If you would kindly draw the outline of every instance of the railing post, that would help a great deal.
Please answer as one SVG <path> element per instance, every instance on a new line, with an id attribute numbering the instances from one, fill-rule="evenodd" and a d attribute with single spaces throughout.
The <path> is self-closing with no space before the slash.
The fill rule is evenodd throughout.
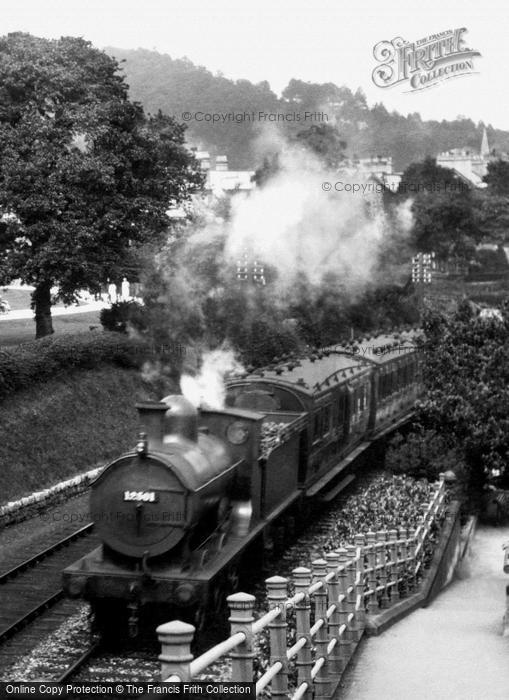
<path id="1" fill-rule="evenodd" d="M 180 680 L 185 682 L 191 680 L 190 671 L 190 664 L 194 657 L 189 649 L 194 636 L 195 627 L 179 620 L 175 620 L 156 627 L 156 631 L 161 647 L 161 653 L 158 658 L 161 663 L 161 680 L 163 681 L 169 677 L 174 675 L 178 676 Z"/>
<path id="2" fill-rule="evenodd" d="M 271 697 L 286 697 L 288 690 L 288 666 L 286 654 L 286 632 L 287 628 L 285 603 L 287 599 L 287 579 L 279 576 L 275 576 L 266 579 L 267 593 L 267 597 L 269 604 L 269 609 L 280 607 L 280 613 L 278 617 L 268 625 L 270 636 L 270 664 L 272 665 L 279 661 L 282 666 L 281 671 L 274 677 L 271 687 Z"/>
<path id="3" fill-rule="evenodd" d="M 377 576 L 376 571 L 377 555 L 375 545 L 376 537 L 374 532 L 367 532 L 366 539 L 368 550 L 367 554 L 369 571 L 368 574 L 368 585 L 371 591 L 368 603 L 368 611 L 372 616 L 378 612 L 377 585 Z"/>
<path id="4" fill-rule="evenodd" d="M 436 504 L 432 501 L 429 503 L 423 504 L 422 508 L 423 514 L 422 513 L 423 531 L 423 539 L 425 539 L 428 531 L 430 527 L 432 521 L 433 521 L 436 509 Z"/>
<path id="5" fill-rule="evenodd" d="M 351 655 L 352 647 L 350 626 L 348 622 L 348 610 L 347 597 L 348 581 L 346 568 L 348 560 L 346 549 L 341 548 L 337 550 L 339 557 L 339 567 L 338 575 L 340 600 L 339 604 L 340 640 L 340 650 L 342 671 L 345 669 Z M 341 633 L 341 627 L 344 627 L 344 631 Z"/>
<path id="6" fill-rule="evenodd" d="M 361 607 L 357 613 L 361 631 L 361 636 L 364 631 L 366 619 L 364 595 L 364 545 L 365 539 L 363 534 L 356 534 L 354 539 L 356 550 L 356 598 L 359 598 Z"/>
<path id="7" fill-rule="evenodd" d="M 349 590 L 348 594 L 349 614 L 352 615 L 352 625 L 351 623 L 352 636 L 354 643 L 358 642 L 362 636 L 362 632 L 360 628 L 359 620 L 356 611 L 356 599 L 357 595 L 356 582 L 356 578 L 357 568 L 355 558 L 356 560 L 356 547 L 352 545 L 347 545 L 346 549 L 348 558 L 348 572 Z"/>
<path id="8" fill-rule="evenodd" d="M 422 550 L 421 557 L 422 563 L 421 572 L 424 567 L 428 568 L 431 564 L 431 560 L 425 561 L 425 545 L 427 541 L 431 538 L 431 528 L 433 523 L 435 519 L 435 507 L 430 508 L 431 503 L 427 505 L 424 509 L 423 518 L 423 531 L 421 540 L 422 542 Z"/>
<path id="9" fill-rule="evenodd" d="M 391 589 L 391 604 L 393 604 L 399 600 L 399 590 L 398 588 L 399 582 L 398 543 L 397 544 L 398 535 L 397 530 L 389 530 L 389 542 L 391 562 L 391 580 L 392 584 Z"/>
<path id="10" fill-rule="evenodd" d="M 387 544 L 387 533 L 384 531 L 378 531 L 376 534 L 376 538 L 378 545 L 379 557 L 381 566 L 379 575 L 380 583 L 382 589 L 380 603 L 380 608 L 387 608 L 389 603 L 387 585 L 389 577 L 388 578 L 387 563 L 387 554 L 386 550 Z"/>
<path id="11" fill-rule="evenodd" d="M 303 593 L 305 595 L 304 599 L 295 605 L 296 629 L 296 636 L 297 640 L 303 637 L 307 640 L 305 645 L 298 653 L 296 661 L 297 673 L 297 684 L 307 683 L 307 689 L 302 696 L 302 700 L 311 700 L 313 696 L 311 673 L 311 669 L 313 665 L 311 648 L 310 627 L 310 602 L 308 589 L 311 584 L 311 570 L 304 567 L 298 567 L 292 571 L 294 580 L 295 594 Z"/>
<path id="12" fill-rule="evenodd" d="M 322 559 L 312 561 L 313 583 L 322 581 L 323 585 L 319 590 L 314 593 L 315 609 L 315 623 L 321 618 L 325 621 L 316 634 L 314 641 L 316 648 L 316 660 L 323 656 L 324 662 L 314 679 L 315 687 L 315 698 L 318 700 L 324 699 L 329 697 L 330 686 L 329 681 L 328 656 L 327 650 L 328 642 L 328 623 L 326 615 L 327 609 L 327 585 L 324 580 L 326 575 L 326 561 Z"/>
<path id="13" fill-rule="evenodd" d="M 409 592 L 409 573 L 408 558 L 407 535 L 407 530 L 404 528 L 399 528 L 398 535 L 400 542 L 400 559 L 399 570 L 401 578 L 400 593 L 400 597 L 403 598 L 407 596 Z"/>
<path id="14" fill-rule="evenodd" d="M 226 598 L 230 609 L 230 614 L 229 621 L 231 625 L 231 635 L 241 632 L 245 634 L 246 640 L 239 645 L 230 655 L 232 659 L 232 681 L 253 682 L 253 659 L 255 655 L 252 649 L 252 624 L 254 620 L 253 612 L 255 601 L 255 596 L 240 592 L 231 595 Z"/>
<path id="15" fill-rule="evenodd" d="M 336 552 L 330 552 L 326 554 L 327 568 L 327 574 L 334 573 L 334 578 L 328 583 L 328 595 L 329 605 L 335 604 L 336 608 L 329 619 L 329 639 L 336 639 L 336 644 L 329 657 L 330 666 L 329 669 L 331 676 L 338 678 L 341 672 L 341 663 L 339 643 L 339 628 L 340 624 L 339 619 L 339 584 L 337 574 L 339 563 L 339 554 Z"/>
<path id="16" fill-rule="evenodd" d="M 408 567 L 408 582 L 409 590 L 412 591 L 415 589 L 416 585 L 415 569 L 416 565 L 416 558 L 415 554 L 417 541 L 415 536 L 407 527 L 406 532 L 407 547 Z"/>

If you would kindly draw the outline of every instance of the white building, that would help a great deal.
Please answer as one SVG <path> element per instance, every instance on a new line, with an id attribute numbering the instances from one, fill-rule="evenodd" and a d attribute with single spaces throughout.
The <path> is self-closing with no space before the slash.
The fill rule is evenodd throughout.
<path id="1" fill-rule="evenodd" d="M 351 162 L 351 166 L 356 173 L 366 178 L 367 181 L 381 184 L 386 188 L 391 190 L 392 192 L 396 192 L 402 176 L 402 172 L 394 172 L 393 165 L 392 156 L 379 156 L 366 158 L 355 159 Z"/>
<path id="2" fill-rule="evenodd" d="M 466 180 L 475 187 L 484 189 L 487 185 L 483 182 L 483 178 L 487 173 L 487 166 L 491 159 L 486 129 L 484 128 L 481 144 L 480 152 L 478 153 L 468 148 L 456 148 L 442 153 L 436 158 L 437 165 L 446 168 L 452 169 L 461 179 Z"/>
<path id="3" fill-rule="evenodd" d="M 238 192 L 242 192 L 246 193 L 254 189 L 255 185 L 253 179 L 254 171 L 235 171 L 229 170 L 227 156 L 225 155 L 219 155 L 215 157 L 214 169 L 212 166 L 212 160 L 208 151 L 196 151 L 194 155 L 199 162 L 202 170 L 206 175 L 206 179 L 204 189 L 207 194 L 212 194 L 219 197 L 228 194 L 234 194 Z"/>

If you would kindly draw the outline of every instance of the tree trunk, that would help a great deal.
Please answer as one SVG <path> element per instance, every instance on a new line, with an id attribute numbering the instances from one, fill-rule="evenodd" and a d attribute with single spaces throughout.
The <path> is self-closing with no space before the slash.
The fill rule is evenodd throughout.
<path id="1" fill-rule="evenodd" d="M 33 304 L 35 308 L 36 338 L 40 338 L 54 333 L 51 314 L 51 282 L 45 281 L 37 285 L 32 295 Z"/>

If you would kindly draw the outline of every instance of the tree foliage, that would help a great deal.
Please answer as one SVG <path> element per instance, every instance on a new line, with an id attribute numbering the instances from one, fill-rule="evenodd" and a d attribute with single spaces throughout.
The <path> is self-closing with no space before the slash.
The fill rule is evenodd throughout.
<path id="1" fill-rule="evenodd" d="M 302 146 L 316 156 L 325 164 L 328 169 L 337 169 L 346 158 L 345 151 L 347 145 L 336 128 L 327 124 L 322 124 L 318 125 L 312 125 L 308 129 L 298 132 L 295 138 L 295 143 Z"/>
<path id="2" fill-rule="evenodd" d="M 499 159 L 488 163 L 487 172 L 483 179 L 488 186 L 488 194 L 507 196 L 509 195 L 509 162 Z"/>
<path id="3" fill-rule="evenodd" d="M 474 483 L 480 484 L 492 468 L 505 473 L 505 481 L 509 484 L 509 472 L 507 468 L 509 450 L 509 304 L 504 304 L 502 321 L 497 317 L 483 318 L 475 312 L 469 302 L 464 302 L 454 316 L 448 317 L 434 313 L 428 315 L 424 324 L 427 341 L 424 349 L 424 382 L 426 391 L 418 412 L 419 419 L 425 428 L 435 430 L 450 446 L 458 448 L 463 455 Z"/>
<path id="4" fill-rule="evenodd" d="M 423 162 L 413 163 L 404 172 L 398 190 L 398 198 L 412 198 L 412 211 L 414 220 L 411 232 L 412 243 L 415 249 L 424 252 L 434 251 L 438 258 L 445 259 L 453 257 L 470 260 L 475 256 L 475 245 L 483 237 L 479 226 L 478 205 L 476 197 L 468 186 L 458 178 L 452 170 L 438 166 L 434 158 L 426 158 Z"/>
<path id="5" fill-rule="evenodd" d="M 0 281 L 5 284 L 16 277 L 36 288 L 33 296 L 38 336 L 52 332 L 50 289 L 57 284 L 59 298 L 72 303 L 79 288 L 97 291 L 107 278 L 118 280 L 127 274 L 132 278 L 136 274 L 138 249 L 142 244 L 161 235 L 169 225 L 166 211 L 170 203 L 182 201 L 201 180 L 184 145 L 184 128 L 162 113 L 147 119 L 141 106 L 128 100 L 127 87 L 115 61 L 83 40 L 69 37 L 51 41 L 16 32 L 0 39 L 0 210 L 3 214 L 0 236 Z"/>
<path id="6" fill-rule="evenodd" d="M 431 481 L 437 480 L 440 474 L 450 470 L 454 471 L 456 475 L 464 470 L 461 451 L 451 445 L 449 440 L 434 430 L 424 430 L 421 426 L 417 428 L 406 436 L 399 433 L 391 440 L 385 455 L 385 465 L 391 472 L 408 474 L 416 478 L 425 478 Z"/>

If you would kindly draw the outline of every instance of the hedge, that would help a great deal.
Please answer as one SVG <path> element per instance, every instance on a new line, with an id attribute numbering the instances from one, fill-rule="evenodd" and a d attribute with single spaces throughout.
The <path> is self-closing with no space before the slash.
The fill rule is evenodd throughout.
<path id="1" fill-rule="evenodd" d="M 39 382 L 56 377 L 60 372 L 78 369 L 92 369 L 104 364 L 111 364 L 124 368 L 139 368 L 147 355 L 147 347 L 144 342 L 113 332 L 87 332 L 89 333 L 69 334 L 56 337 L 52 336 L 16 346 L 12 348 L 0 349 L 0 401 L 11 394 Z"/>

